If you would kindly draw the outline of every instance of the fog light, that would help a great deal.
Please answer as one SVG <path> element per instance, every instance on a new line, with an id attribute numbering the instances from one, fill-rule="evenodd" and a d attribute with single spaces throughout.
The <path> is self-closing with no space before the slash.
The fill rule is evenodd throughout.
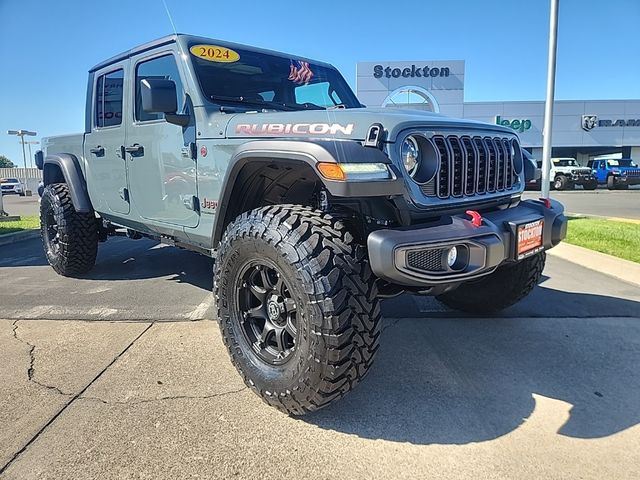
<path id="1" fill-rule="evenodd" d="M 458 255 L 458 250 L 456 246 L 452 246 L 449 250 L 447 254 L 447 263 L 448 267 L 452 268 L 456 262 Z"/>

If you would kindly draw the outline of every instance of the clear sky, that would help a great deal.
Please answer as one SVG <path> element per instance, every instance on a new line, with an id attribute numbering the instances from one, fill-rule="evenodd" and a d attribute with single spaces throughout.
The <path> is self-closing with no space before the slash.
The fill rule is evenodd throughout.
<path id="1" fill-rule="evenodd" d="M 543 100 L 545 93 L 549 0 L 395 0 L 388 2 L 369 0 L 282 1 L 166 0 L 178 32 L 195 34 L 278 50 L 326 61 L 337 66 L 354 88 L 356 61 L 387 60 L 466 60 L 465 101 Z M 161 0 L 0 0 L 0 152 L 21 165 L 22 156 L 17 137 L 6 136 L 6 129 L 26 129 L 38 131 L 38 137 L 82 131 L 87 70 L 99 61 L 144 42 L 173 32 Z M 640 98 L 640 0 L 560 0 L 556 99 L 619 99 Z"/>

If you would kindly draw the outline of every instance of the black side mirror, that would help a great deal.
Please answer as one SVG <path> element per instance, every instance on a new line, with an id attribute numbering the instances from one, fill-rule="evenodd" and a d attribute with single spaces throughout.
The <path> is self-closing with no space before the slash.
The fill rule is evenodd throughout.
<path id="1" fill-rule="evenodd" d="M 143 111 L 150 113 L 164 113 L 167 122 L 185 127 L 190 123 L 190 115 L 177 114 L 177 95 L 175 82 L 173 80 L 157 78 L 145 78 L 140 81 L 140 91 L 142 107 Z"/>
<path id="2" fill-rule="evenodd" d="M 177 101 L 176 86 L 174 81 L 166 79 L 150 78 L 145 78 L 140 81 L 140 87 L 142 110 L 148 113 L 176 113 L 177 109 Z"/>
<path id="3" fill-rule="evenodd" d="M 35 164 L 38 169 L 43 170 L 44 160 L 44 155 L 42 151 L 43 150 L 37 150 L 34 156 Z"/>

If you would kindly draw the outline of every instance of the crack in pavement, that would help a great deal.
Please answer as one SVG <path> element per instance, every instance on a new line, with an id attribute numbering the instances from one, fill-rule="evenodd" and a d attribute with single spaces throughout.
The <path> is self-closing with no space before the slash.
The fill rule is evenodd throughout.
<path id="1" fill-rule="evenodd" d="M 133 405 L 170 400 L 193 399 L 208 399 L 230 395 L 239 393 L 248 389 L 249 387 L 245 386 L 239 389 L 207 395 L 179 395 L 169 396 L 147 399 L 124 401 L 108 401 L 98 397 L 84 396 L 79 396 L 78 399 L 83 400 L 97 401 L 107 405 Z"/>
<path id="2" fill-rule="evenodd" d="M 10 460 L 0 467 L 0 477 L 21 454 L 27 450 L 52 423 L 56 421 L 59 416 L 94 383 L 117 361 L 155 324 L 152 322 L 147 325 L 122 351 L 113 358 L 111 362 L 107 365 L 83 388 L 77 393 L 69 398 L 56 414 L 54 414 L 24 446 L 14 454 Z M 21 339 L 17 337 L 16 331 L 17 329 L 17 319 L 14 323 L 14 337 L 23 343 L 30 345 Z"/>
<path id="3" fill-rule="evenodd" d="M 55 386 L 45 384 L 35 379 L 35 352 L 36 346 L 23 339 L 18 336 L 18 320 L 16 320 L 12 323 L 13 327 L 12 332 L 14 338 L 21 343 L 29 347 L 28 353 L 30 358 L 30 362 L 27 371 L 28 380 L 39 386 L 56 392 L 57 394 L 70 397 L 74 394 L 68 393 Z"/>
<path id="4" fill-rule="evenodd" d="M 397 318 L 395 319 L 392 320 L 394 321 L 386 323 L 383 327 L 382 326 L 381 333 L 382 333 L 388 329 L 389 329 L 396 326 L 402 319 L 401 318 Z"/>

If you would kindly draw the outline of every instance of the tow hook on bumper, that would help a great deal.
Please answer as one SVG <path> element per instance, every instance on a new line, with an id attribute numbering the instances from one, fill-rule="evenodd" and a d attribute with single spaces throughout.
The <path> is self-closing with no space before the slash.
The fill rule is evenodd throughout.
<path id="1" fill-rule="evenodd" d="M 367 240 L 368 252 L 372 270 L 378 277 L 396 284 L 415 287 L 429 287 L 469 280 L 493 272 L 502 262 L 517 261 L 519 256 L 516 250 L 517 231 L 518 225 L 531 224 L 543 219 L 542 248 L 549 249 L 556 245 L 566 236 L 567 220 L 563 213 L 563 207 L 559 202 L 551 200 L 548 207 L 543 201 L 527 200 L 515 207 L 483 214 L 479 227 L 465 215 L 446 217 L 433 226 L 413 226 L 408 228 L 380 230 L 371 233 Z"/>

